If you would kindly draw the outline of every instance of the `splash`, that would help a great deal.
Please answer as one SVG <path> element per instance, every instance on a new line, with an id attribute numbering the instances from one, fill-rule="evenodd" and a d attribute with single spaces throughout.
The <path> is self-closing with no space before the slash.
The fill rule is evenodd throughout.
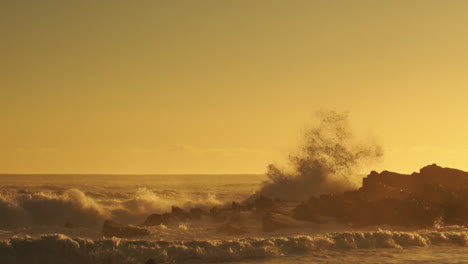
<path id="1" fill-rule="evenodd" d="M 141 224 L 150 213 L 161 213 L 170 211 L 172 205 L 177 205 L 185 209 L 194 207 L 207 208 L 223 204 L 211 193 L 205 193 L 201 195 L 194 195 L 190 193 L 170 192 L 157 192 L 144 187 L 131 192 L 108 192 L 90 193 L 77 189 L 68 189 L 61 191 L 0 190 L 0 229 L 5 228 L 29 227 L 34 226 L 49 226 L 100 227 L 105 219 L 113 219 L 122 223 Z"/>
<path id="2" fill-rule="evenodd" d="M 36 225 L 63 225 L 69 221 L 73 221 L 85 225 L 97 225 L 108 215 L 106 211 L 92 199 L 86 196 L 82 191 L 75 189 L 70 189 L 62 193 L 42 192 L 38 192 L 34 193 L 26 191 L 10 191 L 4 190 L 0 192 L 0 213 L 2 216 L 0 219 L 0 227 L 12 227 Z"/>
<path id="3" fill-rule="evenodd" d="M 255 196 L 264 195 L 273 198 L 298 201 L 307 199 L 311 196 L 326 193 L 337 193 L 356 188 L 351 176 L 356 174 L 356 171 L 368 162 L 374 161 L 384 155 L 381 146 L 371 143 L 363 143 L 356 140 L 350 128 L 347 113 L 340 113 L 333 111 L 318 112 L 317 116 L 319 120 L 318 125 L 307 130 L 305 134 L 303 143 L 298 152 L 289 156 L 289 170 L 282 169 L 273 164 L 269 165 L 266 173 L 268 180 L 264 182 L 262 186 Z"/>

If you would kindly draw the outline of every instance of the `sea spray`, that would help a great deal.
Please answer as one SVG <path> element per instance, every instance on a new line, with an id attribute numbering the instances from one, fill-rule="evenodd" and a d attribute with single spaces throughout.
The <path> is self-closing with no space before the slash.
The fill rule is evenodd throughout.
<path id="1" fill-rule="evenodd" d="M 269 165 L 266 173 L 268 180 L 263 183 L 260 189 L 253 197 L 260 195 L 286 200 L 302 201 L 307 199 L 311 196 L 326 193 L 339 193 L 357 187 L 350 177 L 356 174 L 356 171 L 368 162 L 378 159 L 384 154 L 380 146 L 371 142 L 361 142 L 356 139 L 351 130 L 348 119 L 348 114 L 331 111 L 316 113 L 319 120 L 317 125 L 307 130 L 302 144 L 297 153 L 291 154 L 289 158 L 289 168 L 283 169 L 273 164 Z"/>
<path id="2" fill-rule="evenodd" d="M 113 219 L 121 223 L 136 224 L 141 224 L 149 214 L 170 211 L 173 204 L 186 209 L 197 207 L 208 209 L 214 206 L 222 205 L 221 201 L 216 198 L 214 194 L 208 192 L 195 195 L 188 193 L 174 192 L 169 195 L 143 187 L 136 190 L 119 193 L 103 191 L 99 193 L 90 193 L 74 188 L 57 191 L 49 190 L 38 191 L 20 190 L 0 190 L 0 229 L 40 226 L 100 227 L 105 219 Z"/>

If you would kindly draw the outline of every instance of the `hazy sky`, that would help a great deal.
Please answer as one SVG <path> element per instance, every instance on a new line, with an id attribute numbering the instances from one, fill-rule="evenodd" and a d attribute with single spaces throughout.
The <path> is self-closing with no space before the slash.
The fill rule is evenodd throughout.
<path id="1" fill-rule="evenodd" d="M 318 109 L 349 111 L 351 120 L 359 134 L 381 143 L 385 150 L 384 161 L 369 169 L 385 169 L 410 172 L 430 163 L 468 169 L 468 1 L 396 1 L 311 1 L 250 1 L 118 1 L 20 1 L 0 1 L 0 172 L 7 173 L 263 173 L 268 163 L 281 160 L 296 147 L 301 133 Z"/>

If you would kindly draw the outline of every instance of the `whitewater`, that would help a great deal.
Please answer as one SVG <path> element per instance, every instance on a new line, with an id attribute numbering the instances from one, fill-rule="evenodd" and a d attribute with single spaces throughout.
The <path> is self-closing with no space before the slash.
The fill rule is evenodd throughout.
<path id="1" fill-rule="evenodd" d="M 170 226 L 161 225 L 150 227 L 150 235 L 131 239 L 115 238 L 105 238 L 102 234 L 102 224 L 105 219 L 111 219 L 124 224 L 141 225 L 149 214 L 169 212 L 173 205 L 186 209 L 197 207 L 208 210 L 213 207 L 224 207 L 234 201 L 242 201 L 252 195 L 266 176 L 262 175 L 1 175 L 0 183 L 0 263 L 148 263 L 225 263 L 398 263 L 402 262 L 421 263 L 468 263 L 468 229 L 461 226 L 442 226 L 421 230 L 376 226 L 359 229 L 340 224 L 323 224 L 305 223 L 300 227 L 265 233 L 253 222 L 248 222 L 249 214 L 244 215 L 251 231 L 244 234 L 228 234 L 216 232 L 220 224 L 202 219 L 198 221 L 192 220 Z"/>

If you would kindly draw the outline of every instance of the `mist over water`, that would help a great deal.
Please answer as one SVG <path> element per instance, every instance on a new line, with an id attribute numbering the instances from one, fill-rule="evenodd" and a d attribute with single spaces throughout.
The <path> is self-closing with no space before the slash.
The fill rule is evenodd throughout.
<path id="1" fill-rule="evenodd" d="M 359 187 L 353 177 L 362 166 L 379 159 L 383 156 L 383 151 L 381 146 L 371 142 L 359 141 L 354 135 L 351 129 L 347 113 L 340 113 L 333 111 L 317 112 L 318 123 L 305 132 L 302 144 L 297 152 L 290 155 L 287 167 L 283 169 L 273 164 L 268 165 L 266 175 L 268 179 L 262 185 L 256 196 L 261 195 L 278 199 L 299 201 L 308 199 L 313 195 L 328 193 L 338 193 Z"/>
<path id="2" fill-rule="evenodd" d="M 285 167 L 269 164 L 265 175 L 8 175 L 0 175 L 0 263 L 12 264 L 21 263 L 114 263 L 138 264 L 151 259 L 159 263 L 214 263 L 227 262 L 248 263 L 255 260 L 264 263 L 359 263 L 365 258 L 370 263 L 395 263 L 400 259 L 416 262 L 423 258 L 412 253 L 402 256 L 402 251 L 421 252 L 430 255 L 434 247 L 447 247 L 446 252 L 438 253 L 437 259 L 447 259 L 456 254 L 460 260 L 466 255 L 468 243 L 468 228 L 462 225 L 428 226 L 421 228 L 406 228 L 378 225 L 355 228 L 332 217 L 323 222 L 293 218 L 296 209 L 306 201 L 313 204 L 309 198 L 323 194 L 334 194 L 335 199 L 345 191 L 360 188 L 361 177 L 356 177 L 362 168 L 380 159 L 383 154 L 382 148 L 371 141 L 362 140 L 352 132 L 347 113 L 330 111 L 318 113 L 316 125 L 306 130 L 299 148 L 289 156 Z M 205 212 L 200 218 L 174 218 L 172 223 L 147 226 L 142 223 L 152 214 L 172 214 L 173 206 L 180 207 L 185 214 L 195 208 Z M 149 232 L 134 238 L 117 238 L 113 236 L 103 236 L 103 223 L 110 219 L 127 227 L 144 228 Z M 279 199 L 269 212 L 253 205 L 260 195 Z M 278 221 L 281 228 L 273 231 L 265 231 L 265 221 Z"/>
<path id="3" fill-rule="evenodd" d="M 51 226 L 62 227 L 67 224 L 75 226 L 100 228 L 104 219 L 112 219 L 121 223 L 140 225 L 150 213 L 164 213 L 170 211 L 173 205 L 186 209 L 197 207 L 208 209 L 214 206 L 220 206 L 235 200 L 240 200 L 251 194 L 255 188 L 264 177 L 260 175 L 174 175 L 170 176 L 162 175 L 124 175 L 120 176 L 98 175 L 29 175 L 11 176 L 5 175 L 0 178 L 0 229 L 8 229 L 25 227 L 30 228 L 36 226 Z"/>

